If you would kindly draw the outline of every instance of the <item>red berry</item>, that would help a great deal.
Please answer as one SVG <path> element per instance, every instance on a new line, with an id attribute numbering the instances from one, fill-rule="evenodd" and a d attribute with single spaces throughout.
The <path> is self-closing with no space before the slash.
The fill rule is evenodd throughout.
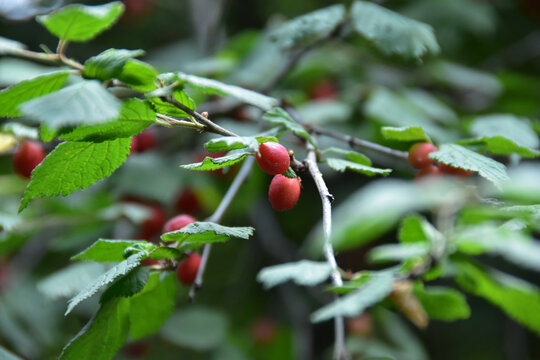
<path id="1" fill-rule="evenodd" d="M 417 180 L 427 176 L 439 176 L 441 175 L 441 171 L 437 166 L 431 165 L 422 169 L 416 174 L 415 179 Z"/>
<path id="2" fill-rule="evenodd" d="M 16 173 L 25 178 L 30 178 L 33 170 L 36 166 L 40 164 L 45 157 L 45 152 L 40 144 L 32 141 L 24 141 L 18 148 L 15 152 L 13 156 L 13 167 Z"/>
<path id="3" fill-rule="evenodd" d="M 134 154 L 132 153 L 137 152 L 138 146 L 138 140 L 137 136 L 134 136 L 131 138 L 130 151 L 129 155 Z"/>
<path id="4" fill-rule="evenodd" d="M 280 174 L 274 176 L 270 185 L 268 194 L 271 205 L 276 210 L 288 210 L 294 207 L 298 201 L 300 194 L 300 182 L 299 178 L 289 178 Z"/>
<path id="5" fill-rule="evenodd" d="M 141 341 L 137 341 L 139 342 L 135 342 L 128 344 L 126 344 L 123 349 L 123 352 L 129 356 L 132 357 L 136 358 L 145 356 L 148 352 L 150 347 L 148 343 Z"/>
<path id="6" fill-rule="evenodd" d="M 315 84 L 315 85 L 310 92 L 310 99 L 328 99 L 335 98 L 338 93 L 338 89 L 335 84 L 335 83 L 329 80 L 324 80 Z"/>
<path id="7" fill-rule="evenodd" d="M 196 253 L 191 253 L 187 259 L 180 263 L 177 269 L 177 276 L 180 282 L 186 285 L 190 285 L 194 283 L 201 261 L 201 256 Z"/>
<path id="8" fill-rule="evenodd" d="M 198 214 L 201 210 L 201 205 L 196 193 L 189 188 L 187 188 L 182 190 L 180 194 L 177 197 L 175 203 L 176 208 L 179 212 L 191 214 Z"/>
<path id="9" fill-rule="evenodd" d="M 125 8 L 123 19 L 131 22 L 135 22 L 141 19 L 149 13 L 155 4 L 155 0 L 123 0 Z"/>
<path id="10" fill-rule="evenodd" d="M 267 173 L 272 175 L 281 174 L 289 168 L 290 164 L 290 158 L 288 150 L 280 144 L 275 142 L 267 142 L 260 144 L 259 151 L 256 155 L 256 160 L 262 170 Z"/>
<path id="11" fill-rule="evenodd" d="M 130 149 L 133 151 L 139 152 L 143 152 L 148 150 L 154 147 L 155 145 L 155 138 L 154 134 L 150 131 L 146 130 L 141 133 L 137 135 L 135 135 L 132 139 L 132 143 Z M 132 150 L 131 147 L 132 147 L 134 148 Z"/>
<path id="12" fill-rule="evenodd" d="M 361 315 L 351 318 L 348 318 L 346 322 L 347 327 L 347 331 L 352 335 L 362 336 L 361 337 L 369 335 L 373 330 L 373 320 L 370 314 L 366 313 L 362 313 Z"/>
<path id="13" fill-rule="evenodd" d="M 266 345 L 272 342 L 275 338 L 277 334 L 277 326 L 274 320 L 270 318 L 266 317 L 260 317 L 251 324 L 250 331 L 251 336 L 257 344 L 262 345 Z"/>
<path id="14" fill-rule="evenodd" d="M 179 230 L 186 226 L 187 225 L 196 221 L 196 219 L 191 216 L 182 214 L 184 215 L 179 215 L 167 221 L 163 227 L 163 233 L 171 232 L 174 231 Z"/>
<path id="15" fill-rule="evenodd" d="M 155 260 L 150 258 L 145 258 L 145 259 L 141 261 L 141 265 L 144 266 L 151 266 L 160 265 L 160 264 L 159 260 Z"/>
<path id="16" fill-rule="evenodd" d="M 152 237 L 153 237 L 159 233 L 163 225 L 167 219 L 167 215 L 165 211 L 159 206 L 155 205 L 148 205 L 151 211 L 150 217 L 145 220 L 141 225 L 141 238 L 150 241 Z"/>
<path id="17" fill-rule="evenodd" d="M 412 146 L 409 151 L 408 159 L 410 164 L 414 167 L 418 169 L 422 169 L 429 166 L 433 164 L 433 159 L 428 158 L 428 154 L 437 151 L 437 148 L 433 144 L 424 142 L 422 143 L 418 143 Z"/>
<path id="18" fill-rule="evenodd" d="M 441 172 L 445 174 L 462 177 L 468 177 L 472 175 L 472 171 L 459 168 L 448 165 L 443 163 L 439 163 L 439 167 Z"/>

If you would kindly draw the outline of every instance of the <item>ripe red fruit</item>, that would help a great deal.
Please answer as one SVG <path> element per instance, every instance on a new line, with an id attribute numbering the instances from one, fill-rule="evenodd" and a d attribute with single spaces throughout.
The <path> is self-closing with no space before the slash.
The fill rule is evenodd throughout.
<path id="1" fill-rule="evenodd" d="M 13 167 L 16 173 L 25 178 L 30 178 L 33 170 L 36 166 L 40 164 L 45 157 L 45 152 L 40 144 L 32 141 L 24 141 L 18 148 L 15 152 L 13 156 Z"/>
<path id="2" fill-rule="evenodd" d="M 160 265 L 160 264 L 159 260 L 155 260 L 150 258 L 145 258 L 145 259 L 141 261 L 141 265 L 144 266 L 151 266 Z"/>
<path id="3" fill-rule="evenodd" d="M 437 148 L 433 144 L 424 142 L 415 144 L 410 148 L 408 158 L 409 163 L 414 167 L 418 169 L 422 169 L 429 166 L 433 164 L 433 159 L 428 158 L 428 154 L 437 151 Z"/>
<path id="4" fill-rule="evenodd" d="M 147 15 L 155 5 L 155 0 L 123 0 L 124 5 L 125 9 L 123 17 L 123 20 L 131 22 L 135 22 L 141 19 Z"/>
<path id="5" fill-rule="evenodd" d="M 267 142 L 260 144 L 259 151 L 256 155 L 256 160 L 262 170 L 267 173 L 272 175 L 281 174 L 286 171 L 289 167 L 290 163 L 290 158 L 288 150 L 285 147 L 278 143 L 272 142 Z"/>
<path id="6" fill-rule="evenodd" d="M 131 357 L 132 357 L 136 358 L 145 356 L 148 352 L 150 348 L 149 344 L 147 342 L 139 341 L 137 342 L 133 342 L 129 344 L 126 344 L 123 349 L 123 352 Z"/>
<path id="7" fill-rule="evenodd" d="M 201 205 L 199 200 L 195 192 L 189 188 L 184 188 L 177 197 L 175 203 L 176 208 L 179 212 L 191 214 L 198 214 L 201 210 Z"/>
<path id="8" fill-rule="evenodd" d="M 441 171 L 437 166 L 431 165 L 422 169 L 416 174 L 415 179 L 417 180 L 427 176 L 439 176 L 441 175 Z"/>
<path id="9" fill-rule="evenodd" d="M 190 285 L 194 283 L 201 261 L 201 256 L 196 253 L 191 253 L 187 259 L 180 263 L 177 269 L 177 276 L 180 282 L 186 285 Z"/>
<path id="10" fill-rule="evenodd" d="M 441 172 L 445 174 L 462 177 L 468 177 L 472 175 L 472 171 L 454 167 L 443 163 L 439 163 L 439 167 Z"/>
<path id="11" fill-rule="evenodd" d="M 300 194 L 300 182 L 299 178 L 289 178 L 280 174 L 274 176 L 271 182 L 268 194 L 271 205 L 276 210 L 288 210 L 294 207 L 298 201 Z"/>
<path id="12" fill-rule="evenodd" d="M 276 338 L 277 332 L 277 326 L 274 320 L 270 318 L 266 317 L 257 318 L 251 325 L 250 330 L 251 336 L 255 342 L 260 345 L 266 345 L 272 342 Z"/>
<path id="13" fill-rule="evenodd" d="M 196 221 L 197 220 L 193 217 L 189 215 L 182 214 L 174 217 L 167 221 L 163 227 L 163 233 L 171 232 L 174 231 L 179 230 L 187 225 Z"/>
<path id="14" fill-rule="evenodd" d="M 165 211 L 161 207 L 157 205 L 148 205 L 151 211 L 150 217 L 145 220 L 141 225 L 141 238 L 150 241 L 152 237 L 153 237 L 159 233 L 163 225 L 167 219 L 167 215 Z"/>
<path id="15" fill-rule="evenodd" d="M 154 147 L 156 142 L 154 134 L 150 130 L 146 130 L 141 133 L 134 136 L 133 135 L 130 150 L 132 152 L 143 152 L 148 150 Z"/>
<path id="16" fill-rule="evenodd" d="M 320 99 L 318 100 L 335 98 L 338 93 L 338 89 L 335 84 L 335 83 L 329 80 L 324 80 L 315 84 L 315 86 L 311 89 L 310 94 L 310 99 Z"/>

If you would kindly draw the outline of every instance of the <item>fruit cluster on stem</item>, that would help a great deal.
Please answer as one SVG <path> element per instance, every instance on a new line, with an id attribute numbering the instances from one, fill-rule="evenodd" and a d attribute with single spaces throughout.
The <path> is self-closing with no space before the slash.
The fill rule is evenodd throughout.
<path id="1" fill-rule="evenodd" d="M 299 177 L 291 178 L 281 175 L 288 170 L 290 166 L 290 155 L 288 150 L 281 144 L 274 142 L 265 142 L 260 144 L 258 153 L 256 155 L 256 160 L 262 171 L 274 176 L 270 185 L 268 194 L 269 200 L 273 208 L 279 211 L 292 209 L 298 201 L 300 194 L 300 181 Z"/>

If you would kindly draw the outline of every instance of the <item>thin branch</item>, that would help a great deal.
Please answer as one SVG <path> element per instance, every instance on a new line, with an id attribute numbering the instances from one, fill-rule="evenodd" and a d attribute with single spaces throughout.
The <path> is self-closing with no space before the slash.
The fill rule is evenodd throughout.
<path id="1" fill-rule="evenodd" d="M 316 154 L 314 148 L 308 143 L 308 154 L 305 162 L 312 177 L 315 183 L 321 198 L 323 214 L 323 228 L 325 241 L 324 248 L 324 253 L 327 261 L 333 270 L 331 275 L 333 284 L 338 287 L 344 285 L 342 280 L 335 256 L 331 240 L 332 218 L 332 209 L 331 204 L 334 198 L 329 191 L 318 167 Z M 341 316 L 335 316 L 335 345 L 334 358 L 340 360 L 349 359 L 345 344 L 345 335 L 344 318 Z"/>
<path id="2" fill-rule="evenodd" d="M 346 143 L 352 148 L 357 147 L 361 147 L 369 149 L 400 158 L 404 159 L 408 159 L 408 153 L 403 151 L 393 149 L 382 145 L 358 138 L 348 135 L 343 134 L 336 131 L 316 126 L 308 125 L 312 133 L 327 136 Z"/>
<path id="3" fill-rule="evenodd" d="M 216 124 L 210 120 L 199 113 L 193 110 L 171 97 L 164 100 L 169 102 L 178 108 L 182 110 L 195 118 L 196 121 L 204 125 L 206 131 L 211 132 L 225 136 L 238 136 L 238 135 Z"/>
<path id="4" fill-rule="evenodd" d="M 194 123 L 194 122 L 182 119 L 175 118 L 164 114 L 158 113 L 156 113 L 156 117 L 161 120 L 163 120 L 163 121 L 159 123 L 165 126 L 181 126 L 191 128 L 198 130 L 204 130 L 204 126 L 202 124 Z"/>
<path id="5" fill-rule="evenodd" d="M 82 71 L 84 68 L 84 66 L 78 62 L 73 60 L 66 57 L 62 54 L 51 54 L 36 52 L 24 49 L 20 49 L 13 53 L 14 57 L 15 56 L 26 58 L 38 61 L 49 62 L 57 64 L 58 63 L 63 64 L 75 69 Z"/>
<path id="6" fill-rule="evenodd" d="M 221 219 L 242 185 L 249 175 L 255 160 L 255 156 L 249 156 L 245 161 L 218 207 L 212 215 L 206 219 L 206 221 L 218 223 Z M 196 291 L 201 288 L 203 282 L 203 278 L 211 249 L 211 244 L 205 244 L 203 251 L 202 257 L 195 281 L 190 290 L 189 295 L 189 301 L 192 302 L 195 300 Z"/>

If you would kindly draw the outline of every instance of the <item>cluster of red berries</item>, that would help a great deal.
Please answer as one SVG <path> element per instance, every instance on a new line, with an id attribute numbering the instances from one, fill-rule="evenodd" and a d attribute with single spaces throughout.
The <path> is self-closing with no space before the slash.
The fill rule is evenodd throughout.
<path id="1" fill-rule="evenodd" d="M 265 172 L 274 176 L 270 185 L 268 195 L 270 203 L 275 210 L 288 210 L 294 207 L 298 201 L 300 194 L 300 181 L 298 177 L 292 178 L 282 175 L 290 167 L 290 158 L 289 153 L 285 147 L 278 143 L 272 142 L 266 142 L 259 145 L 259 151 L 256 155 L 256 160 L 260 168 Z"/>
<path id="2" fill-rule="evenodd" d="M 131 141 L 130 150 L 130 154 L 136 152 L 144 152 L 154 147 L 156 143 L 155 135 L 148 129 L 132 137 Z"/>
<path id="3" fill-rule="evenodd" d="M 472 175 L 472 171 L 450 166 L 443 163 L 439 163 L 438 166 L 434 165 L 434 160 L 428 157 L 429 154 L 438 150 L 433 144 L 425 142 L 417 143 L 410 148 L 408 158 L 409 163 L 415 168 L 420 170 L 414 178 L 417 179 L 427 176 L 440 176 L 441 174 L 445 174 L 463 177 L 468 177 Z"/>

